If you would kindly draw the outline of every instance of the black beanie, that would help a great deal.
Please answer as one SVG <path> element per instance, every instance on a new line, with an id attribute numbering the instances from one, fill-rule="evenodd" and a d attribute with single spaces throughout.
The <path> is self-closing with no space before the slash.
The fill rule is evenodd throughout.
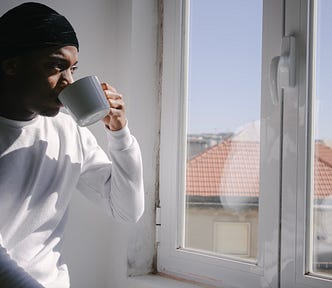
<path id="1" fill-rule="evenodd" d="M 14 8 L 5 13 L 0 19 L 0 60 L 20 55 L 20 54 L 34 50 L 55 46 L 62 47 L 67 45 L 77 47 L 79 50 L 79 44 L 74 30 L 72 26 L 66 18 L 47 6 L 39 3 L 28 2 Z"/>

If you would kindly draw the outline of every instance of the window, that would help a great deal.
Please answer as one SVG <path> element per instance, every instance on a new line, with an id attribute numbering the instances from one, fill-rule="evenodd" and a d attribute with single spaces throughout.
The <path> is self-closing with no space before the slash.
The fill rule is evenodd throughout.
<path id="1" fill-rule="evenodd" d="M 321 275 L 332 276 L 332 187 L 331 183 L 332 179 L 332 155 L 332 132 L 331 127 L 332 119 L 331 115 L 332 107 L 330 80 L 332 75 L 330 71 L 332 60 L 329 56 L 332 46 L 332 40 L 328 32 L 332 26 L 332 22 L 329 15 L 332 10 L 331 1 L 321 0 L 317 2 L 317 21 L 315 30 L 317 35 L 316 46 L 316 88 L 314 110 L 312 110 L 314 122 L 314 129 L 312 135 L 312 146 L 314 150 L 312 157 L 311 166 L 313 178 L 313 184 L 311 187 L 311 209 L 312 221 L 311 232 L 312 250 L 310 271 Z"/>
<path id="2" fill-rule="evenodd" d="M 258 226 L 259 210 L 259 196 L 260 118 L 262 27 L 262 0 L 242 1 L 225 1 L 213 0 L 208 2 L 200 0 L 191 0 L 189 8 L 188 68 L 187 127 L 187 143 L 186 180 L 184 190 L 185 206 L 184 248 L 199 250 L 253 261 L 257 261 L 258 229 L 253 229 L 250 236 L 252 245 L 245 253 L 235 253 L 244 249 L 242 240 L 236 238 L 238 227 L 234 221 L 250 220 L 253 226 Z M 216 216 L 233 223 L 234 228 L 218 225 L 219 229 L 215 230 L 212 221 Z M 230 245 L 230 240 L 233 245 L 232 249 L 222 249 Z M 234 234 L 228 234 L 222 230 L 223 227 Z M 221 242 L 215 244 L 216 239 Z M 240 247 L 235 247 L 237 242 Z"/>
<path id="3" fill-rule="evenodd" d="M 329 173 L 332 163 L 329 145 L 332 140 L 327 123 L 331 122 L 328 92 L 328 76 L 330 55 L 324 52 L 330 42 L 328 33 L 330 1 L 326 0 L 245 1 L 195 0 L 181 1 L 164 1 L 164 39 L 160 165 L 161 232 L 157 258 L 159 272 L 173 275 L 221 287 L 330 287 L 332 283 L 331 196 Z M 317 101 L 325 105 L 318 111 Z"/>

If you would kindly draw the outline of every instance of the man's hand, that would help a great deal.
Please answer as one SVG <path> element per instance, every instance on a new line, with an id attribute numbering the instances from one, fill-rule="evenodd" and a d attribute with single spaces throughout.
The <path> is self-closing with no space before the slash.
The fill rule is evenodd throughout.
<path id="1" fill-rule="evenodd" d="M 122 98 L 122 95 L 117 92 L 113 87 L 106 83 L 101 83 L 102 87 L 104 91 L 106 97 L 110 105 L 110 111 L 108 115 L 103 119 L 103 121 L 108 128 L 113 131 L 116 131 L 121 129 L 126 125 L 125 104 Z"/>

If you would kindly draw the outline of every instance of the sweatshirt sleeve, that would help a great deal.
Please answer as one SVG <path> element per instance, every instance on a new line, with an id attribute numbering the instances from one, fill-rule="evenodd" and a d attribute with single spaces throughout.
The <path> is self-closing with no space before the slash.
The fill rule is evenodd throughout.
<path id="1" fill-rule="evenodd" d="M 44 287 L 40 284 L 26 272 L 20 267 L 19 267 L 15 261 L 11 259 L 6 250 L 6 249 L 0 246 L 0 288 L 13 288 L 11 287 L 19 288 L 40 288 Z"/>
<path id="2" fill-rule="evenodd" d="M 87 128 L 79 128 L 83 154 L 83 161 L 81 169 L 81 175 L 77 187 L 85 196 L 94 202 L 104 207 L 117 220 L 129 222 L 137 222 L 143 213 L 144 209 L 143 169 L 140 149 L 135 137 L 131 135 L 128 126 L 118 131 L 111 131 L 105 128 L 109 142 L 108 155 L 99 147 L 94 136 Z"/>

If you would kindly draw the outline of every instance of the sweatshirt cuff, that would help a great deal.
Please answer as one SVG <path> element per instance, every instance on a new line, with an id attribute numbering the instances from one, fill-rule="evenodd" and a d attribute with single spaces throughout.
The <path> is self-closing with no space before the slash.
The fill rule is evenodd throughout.
<path id="1" fill-rule="evenodd" d="M 124 150 L 130 147 L 132 143 L 133 140 L 127 123 L 122 129 L 115 131 L 110 130 L 106 128 L 107 137 L 108 137 L 110 145 L 110 150 Z"/>

